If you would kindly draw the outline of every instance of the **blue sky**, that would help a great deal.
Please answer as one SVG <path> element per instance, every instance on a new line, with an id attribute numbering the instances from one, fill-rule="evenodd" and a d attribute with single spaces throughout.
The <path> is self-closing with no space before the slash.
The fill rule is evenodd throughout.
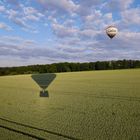
<path id="1" fill-rule="evenodd" d="M 130 59 L 140 59 L 140 0 L 71 0 L 0 0 L 0 67 L 7 66 L 15 66 L 35 64 L 43 64 L 59 62 L 83 62 L 98 61 L 107 60 Z M 106 36 L 105 28 L 110 25 L 115 25 L 119 31 L 115 38 L 111 40 Z"/>

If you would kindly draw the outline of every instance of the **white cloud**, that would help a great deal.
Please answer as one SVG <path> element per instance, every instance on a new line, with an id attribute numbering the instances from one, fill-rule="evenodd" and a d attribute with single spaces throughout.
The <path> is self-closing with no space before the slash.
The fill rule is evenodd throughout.
<path id="1" fill-rule="evenodd" d="M 104 15 L 104 18 L 107 20 L 113 20 L 112 15 L 112 13 L 108 13 Z"/>
<path id="2" fill-rule="evenodd" d="M 13 29 L 11 27 L 6 24 L 2 22 L 0 22 L 0 29 L 5 29 L 3 30 L 11 31 Z"/>
<path id="3" fill-rule="evenodd" d="M 0 11 L 2 11 L 4 16 L 6 17 L 15 24 L 19 26 L 20 27 L 25 31 L 31 32 L 34 33 L 32 32 L 37 32 L 37 31 L 31 24 L 32 21 L 39 21 L 40 23 L 41 19 L 45 16 L 44 15 L 34 8 L 32 7 L 27 7 L 22 4 L 16 3 L 14 1 L 11 3 L 19 7 L 17 8 L 19 9 L 10 8 L 12 7 L 8 8 L 4 7 L 5 6 L 0 6 Z M 11 4 L 10 2 L 9 4 Z"/>
<path id="4" fill-rule="evenodd" d="M 35 47 L 37 45 L 36 41 L 22 38 L 18 36 L 0 36 L 0 47 L 2 48 L 11 49 L 12 52 L 12 49 L 16 49 L 19 50 L 29 47 Z"/>
<path id="5" fill-rule="evenodd" d="M 79 6 L 75 4 L 72 0 L 58 0 L 60 1 L 56 0 L 35 0 L 42 5 L 42 7 L 46 9 L 46 10 L 51 9 L 61 11 L 65 11 L 70 13 L 75 12 L 78 8 Z"/>
<path id="6" fill-rule="evenodd" d="M 36 14 L 37 12 L 37 10 L 35 8 L 31 7 L 23 7 L 23 12 L 24 10 L 25 15 L 32 14 Z"/>
<path id="7" fill-rule="evenodd" d="M 6 13 L 10 19 L 12 18 L 16 18 L 18 15 L 18 11 L 11 9 L 10 9 L 6 11 Z"/>
<path id="8" fill-rule="evenodd" d="M 34 15 L 29 15 L 23 18 L 26 20 L 37 21 L 39 21 L 39 17 L 38 17 Z"/>
<path id="9" fill-rule="evenodd" d="M 66 27 L 63 25 L 57 24 L 53 24 L 52 27 L 53 30 L 56 35 L 61 38 L 64 37 L 76 36 L 78 30 L 76 28 L 72 28 Z"/>
<path id="10" fill-rule="evenodd" d="M 131 25 L 129 24 L 134 25 L 140 25 L 140 8 L 134 8 L 126 10 L 121 13 L 122 17 L 122 19 L 125 23 Z"/>
<path id="11" fill-rule="evenodd" d="M 87 15 L 87 16 L 82 17 L 83 28 L 86 29 L 99 30 L 97 31 L 103 30 L 109 25 L 115 24 L 116 21 L 113 21 L 112 13 L 107 13 L 103 14 L 100 10 L 93 10 L 93 11 L 92 13 Z"/>
<path id="12" fill-rule="evenodd" d="M 86 37 L 91 39 L 92 38 L 96 36 L 98 36 L 96 35 L 103 33 L 101 31 L 89 29 L 84 29 L 86 30 L 79 31 L 79 35 L 80 37 L 84 37 L 85 38 Z"/>
<path id="13" fill-rule="evenodd" d="M 0 5 L 0 12 L 4 12 L 5 11 L 5 7 Z"/>
<path id="14" fill-rule="evenodd" d="M 38 21 L 43 17 L 45 16 L 36 9 L 32 7 L 23 7 L 23 13 L 24 11 L 23 19 L 27 21 L 31 20 L 32 21 Z"/>
<path id="15" fill-rule="evenodd" d="M 55 24 L 53 23 L 57 23 L 57 19 L 56 18 L 52 16 L 48 16 L 48 20 L 52 23 Z"/>
<path id="16" fill-rule="evenodd" d="M 102 2 L 102 0 L 89 0 L 83 1 L 85 0 L 80 0 L 79 5 L 77 12 L 81 17 L 87 16 L 87 15 L 91 14 L 94 9 L 95 11 L 95 7 L 100 6 L 100 5 Z"/>
<path id="17" fill-rule="evenodd" d="M 104 6 L 105 9 L 113 11 L 123 11 L 129 8 L 130 6 L 134 1 L 135 0 L 109 0 L 111 1 L 107 2 L 106 3 Z"/>
<path id="18" fill-rule="evenodd" d="M 28 65 L 30 61 L 39 58 L 37 59 L 43 62 L 41 63 L 45 62 L 42 60 L 46 60 L 46 64 L 49 60 L 49 62 L 58 62 L 67 61 L 71 62 L 76 61 L 80 62 L 89 61 L 105 60 L 118 59 L 140 59 L 140 54 L 139 45 L 138 41 L 140 40 L 140 33 L 124 32 L 120 32 L 118 36 L 115 39 L 111 40 L 108 37 L 105 41 L 103 38 L 99 41 L 100 40 L 82 40 L 78 38 L 61 39 L 52 47 L 44 47 L 38 48 L 36 42 L 32 41 L 34 40 L 29 40 L 17 37 L 13 38 L 14 37 L 6 37 L 1 39 L 1 42 L 3 39 L 3 43 L 4 44 L 0 43 L 1 48 L 0 53 L 2 55 L 9 56 L 18 57 L 21 59 L 29 60 L 27 61 Z M 6 39 L 10 43 L 6 44 L 8 43 L 4 43 Z M 20 42 L 16 45 L 15 42 Z M 30 46 L 30 42 L 32 45 L 34 46 Z M 35 61 L 38 62 L 40 61 Z"/>
<path id="19" fill-rule="evenodd" d="M 139 44 L 140 36 L 140 32 L 120 32 L 118 38 L 120 42 L 120 46 L 126 46 L 124 47 L 128 48 L 132 50 L 137 49 L 135 50 L 139 50 Z M 118 41 L 117 43 L 119 43 Z"/>

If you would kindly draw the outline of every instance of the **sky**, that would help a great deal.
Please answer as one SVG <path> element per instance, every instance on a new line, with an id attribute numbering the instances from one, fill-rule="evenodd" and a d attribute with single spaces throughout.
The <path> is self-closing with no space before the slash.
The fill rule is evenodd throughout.
<path id="1" fill-rule="evenodd" d="M 0 67 L 11 66 L 17 66 L 39 64 L 47 64 L 61 62 L 89 62 L 109 60 L 128 59 L 140 59 L 140 0 L 0 0 Z M 105 29 L 112 24 L 118 28 L 118 34 L 111 40 L 106 34 Z"/>

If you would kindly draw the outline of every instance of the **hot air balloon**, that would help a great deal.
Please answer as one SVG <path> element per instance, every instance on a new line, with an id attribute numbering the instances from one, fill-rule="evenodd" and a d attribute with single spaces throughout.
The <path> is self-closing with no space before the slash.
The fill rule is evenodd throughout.
<path id="1" fill-rule="evenodd" d="M 118 30 L 115 26 L 110 26 L 106 28 L 106 33 L 111 39 L 117 34 Z"/>

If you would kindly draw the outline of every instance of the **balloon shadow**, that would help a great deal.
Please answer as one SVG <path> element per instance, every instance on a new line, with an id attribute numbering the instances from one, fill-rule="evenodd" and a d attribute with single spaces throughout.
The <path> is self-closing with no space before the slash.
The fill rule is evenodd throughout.
<path id="1" fill-rule="evenodd" d="M 31 76 L 33 80 L 37 83 L 42 90 L 40 92 L 40 97 L 49 97 L 49 92 L 46 90 L 53 80 L 55 79 L 56 75 L 57 74 L 52 73 L 49 73 L 45 74 L 34 74 Z"/>

